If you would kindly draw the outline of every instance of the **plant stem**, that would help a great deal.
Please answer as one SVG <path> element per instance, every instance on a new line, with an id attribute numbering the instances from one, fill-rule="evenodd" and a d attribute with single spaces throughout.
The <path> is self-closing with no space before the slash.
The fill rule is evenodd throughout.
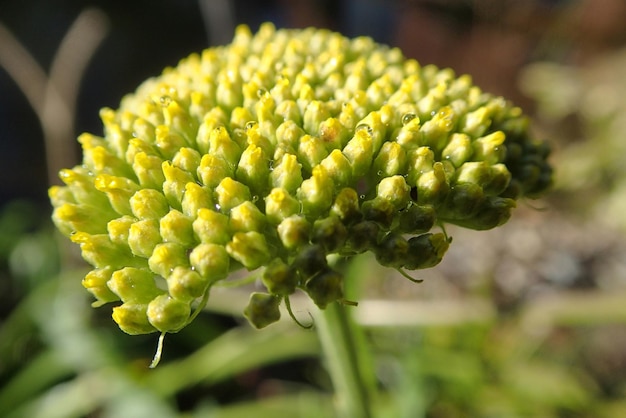
<path id="1" fill-rule="evenodd" d="M 315 322 L 318 334 L 327 363 L 327 367 L 333 384 L 338 404 L 339 416 L 343 418 L 371 418 L 369 398 L 359 364 L 359 348 L 356 341 L 353 328 L 354 324 L 346 311 L 346 307 L 339 303 L 331 303 L 324 310 L 320 310 Z"/>

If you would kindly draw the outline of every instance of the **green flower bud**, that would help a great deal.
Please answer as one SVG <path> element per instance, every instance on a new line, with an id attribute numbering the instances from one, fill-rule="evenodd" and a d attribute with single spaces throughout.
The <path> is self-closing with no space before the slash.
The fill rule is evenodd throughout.
<path id="1" fill-rule="evenodd" d="M 486 195 L 491 196 L 497 196 L 505 192 L 511 182 L 512 176 L 508 169 L 504 164 L 495 164 L 490 167 L 490 181 L 483 185 L 483 189 Z"/>
<path id="2" fill-rule="evenodd" d="M 149 322 L 153 327 L 162 332 L 175 332 L 182 328 L 187 322 L 191 314 L 190 303 L 174 299 L 168 295 L 164 294 L 155 298 L 148 304 L 146 313 Z"/>
<path id="3" fill-rule="evenodd" d="M 507 222 L 511 215 L 511 210 L 517 206 L 513 199 L 497 197 L 489 197 L 484 200 L 476 212 L 477 216 L 465 220 L 459 219 L 449 220 L 453 223 L 470 229 L 479 230 L 486 230 L 494 228 Z"/>
<path id="4" fill-rule="evenodd" d="M 325 104 L 317 100 L 312 100 L 307 106 L 304 112 L 303 117 L 303 127 L 305 131 L 310 133 L 315 134 L 319 132 L 321 123 L 330 117 L 330 114 Z"/>
<path id="5" fill-rule="evenodd" d="M 398 142 L 386 142 L 382 145 L 381 149 L 373 163 L 373 168 L 379 178 L 389 177 L 406 173 L 408 161 L 405 149 Z"/>
<path id="6" fill-rule="evenodd" d="M 254 231 L 261 232 L 267 222 L 264 214 L 250 201 L 246 201 L 230 210 L 230 227 L 233 232 L 243 232 Z"/>
<path id="7" fill-rule="evenodd" d="M 281 107 L 287 107 L 289 110 L 288 115 L 284 115 L 284 122 L 279 125 L 276 131 L 276 137 L 278 146 L 283 149 L 292 150 L 291 154 L 295 154 L 295 150 L 297 150 L 299 145 L 300 139 L 306 134 L 299 123 L 301 117 L 296 103 L 292 101 L 288 101 L 282 103 L 278 110 L 279 112 Z"/>
<path id="8" fill-rule="evenodd" d="M 478 138 L 473 142 L 474 154 L 474 158 L 481 160 L 493 165 L 504 161 L 506 149 L 503 145 L 506 139 L 505 134 L 501 131 L 497 131 L 482 137 Z"/>
<path id="9" fill-rule="evenodd" d="M 374 150 L 372 140 L 371 128 L 366 125 L 360 125 L 356 130 L 353 138 L 347 143 L 342 152 L 350 162 L 352 169 L 352 178 L 361 178 L 365 176 L 369 170 L 374 156 Z"/>
<path id="10" fill-rule="evenodd" d="M 337 149 L 342 149 L 346 144 L 350 137 L 350 131 L 336 118 L 329 118 L 320 123 L 319 129 L 319 136 L 325 145 L 327 150 L 330 152 Z"/>
<path id="11" fill-rule="evenodd" d="M 383 178 L 377 186 L 377 196 L 382 199 L 386 200 L 391 203 L 396 211 L 406 207 L 410 199 L 410 188 L 407 184 L 403 176 L 395 175 L 395 176 Z"/>
<path id="12" fill-rule="evenodd" d="M 162 169 L 162 159 L 153 155 L 149 155 L 144 152 L 139 152 L 134 155 L 133 160 L 132 167 L 137 176 L 140 185 L 144 188 L 160 188 L 165 179 Z"/>
<path id="13" fill-rule="evenodd" d="M 188 172 L 195 176 L 196 173 L 201 161 L 201 156 L 199 152 L 194 149 L 185 147 L 184 148 L 180 148 L 173 158 L 172 160 L 172 164 L 177 167 L 184 171 Z"/>
<path id="14" fill-rule="evenodd" d="M 105 232 L 106 228 L 106 217 L 98 216 L 91 207 L 70 203 L 66 203 L 54 209 L 53 218 L 55 225 L 67 236 L 76 231 L 83 231 L 90 234 L 96 234 Z"/>
<path id="15" fill-rule="evenodd" d="M 183 213 L 190 218 L 196 218 L 197 214 L 200 209 L 207 208 L 211 209 L 215 207 L 212 196 L 212 192 L 206 187 L 201 186 L 196 183 L 187 183 L 185 187 L 185 192 L 183 196 L 181 204 Z"/>
<path id="16" fill-rule="evenodd" d="M 155 219 L 149 219 L 136 222 L 130 225 L 128 232 L 128 245 L 131 251 L 135 256 L 142 257 L 150 257 L 155 248 L 162 240 L 159 228 L 159 222 Z"/>
<path id="17" fill-rule="evenodd" d="M 179 149 L 187 145 L 183 137 L 177 133 L 171 131 L 168 125 L 158 125 L 155 130 L 155 144 L 161 155 L 166 159 L 172 159 Z"/>
<path id="18" fill-rule="evenodd" d="M 456 116 L 453 110 L 450 106 L 445 106 L 438 110 L 431 119 L 425 122 L 422 127 L 421 130 L 424 136 L 425 145 L 426 145 L 436 152 L 442 151 L 445 147 L 447 145 L 449 134 L 454 128 L 456 123 Z"/>
<path id="19" fill-rule="evenodd" d="M 159 295 L 165 292 L 158 288 L 155 281 L 153 273 L 146 269 L 140 269 L 127 267 L 117 271 L 113 272 L 107 284 L 110 290 L 120 298 L 124 303 L 139 304 L 146 304 Z"/>
<path id="20" fill-rule="evenodd" d="M 125 162 L 114 155 L 108 148 L 106 142 L 102 139 L 89 134 L 81 134 L 78 139 L 83 148 L 83 164 L 96 174 L 103 175 L 109 175 L 116 174 L 120 177 L 126 177 L 132 174 Z"/>
<path id="21" fill-rule="evenodd" d="M 409 163 L 407 183 L 412 186 L 416 185 L 418 180 L 422 174 L 433 170 L 433 165 L 435 161 L 435 156 L 432 150 L 427 147 L 420 147 L 410 151 L 408 157 Z"/>
<path id="22" fill-rule="evenodd" d="M 93 174 L 81 167 L 76 167 L 74 170 L 64 169 L 59 172 L 59 177 L 67 186 L 67 190 L 71 192 L 72 198 L 72 202 L 92 207 L 101 211 L 112 212 L 108 199 L 100 191 L 95 188 Z"/>
<path id="23" fill-rule="evenodd" d="M 298 283 L 298 279 L 296 271 L 292 266 L 287 265 L 284 261 L 279 258 L 275 258 L 266 268 L 262 277 L 262 281 L 270 294 L 274 295 L 287 296 L 295 292 L 296 287 Z"/>
<path id="24" fill-rule="evenodd" d="M 196 242 L 194 236 L 192 225 L 192 219 L 179 211 L 174 209 L 173 209 L 160 219 L 160 233 L 164 242 L 174 242 L 186 247 L 191 247 Z"/>
<path id="25" fill-rule="evenodd" d="M 149 322 L 147 312 L 148 304 L 141 304 L 125 303 L 121 305 L 113 308 L 112 316 L 113 320 L 117 323 L 121 330 L 131 335 L 138 335 L 151 333 L 156 331 L 155 327 Z"/>
<path id="26" fill-rule="evenodd" d="M 128 249 L 128 247 L 116 245 L 111 240 L 107 234 L 99 234 L 91 235 L 85 232 L 77 232 L 69 237 L 73 242 L 79 244 L 82 256 L 88 263 L 97 268 L 104 268 L 109 266 L 113 267 L 136 266 L 141 265 L 140 261 L 135 259 Z"/>
<path id="27" fill-rule="evenodd" d="M 113 269 L 109 267 L 104 267 L 106 268 L 96 269 L 91 271 L 86 275 L 82 281 L 82 285 L 98 300 L 91 305 L 96 306 L 101 306 L 109 302 L 119 301 L 120 299 L 117 294 L 113 293 L 109 288 L 107 284 L 113 273 Z"/>
<path id="28" fill-rule="evenodd" d="M 220 134 L 221 135 L 228 134 L 224 127 L 228 124 L 228 116 L 224 110 L 220 107 L 217 106 L 212 108 L 201 118 L 202 122 L 198 130 L 197 140 L 198 149 L 203 155 L 208 155 L 209 149 L 211 148 L 212 136 Z M 216 128 L 218 130 L 224 130 L 224 132 L 215 132 Z"/>
<path id="29" fill-rule="evenodd" d="M 249 270 L 253 270 L 266 264 L 271 257 L 271 254 L 264 235 L 255 231 L 248 232 L 239 232 L 234 234 L 231 241 L 226 245 L 226 249 L 230 256 L 239 262 Z"/>
<path id="30" fill-rule="evenodd" d="M 474 183 L 459 183 L 452 187 L 444 203 L 440 208 L 439 218 L 443 220 L 449 220 L 452 222 L 457 219 L 466 219 L 474 217 L 482 205 L 485 198 L 483 190 L 480 186 Z"/>
<path id="31" fill-rule="evenodd" d="M 226 161 L 222 157 L 210 154 L 205 154 L 202 158 L 199 166 L 197 170 L 197 174 L 199 178 L 206 187 L 214 188 L 217 187 L 224 178 L 229 178 L 234 177 L 235 173 L 234 165 Z"/>
<path id="32" fill-rule="evenodd" d="M 302 183 L 303 180 L 301 172 L 301 166 L 296 156 L 291 154 L 284 154 L 277 165 L 275 167 L 271 174 L 271 182 L 274 188 L 280 188 L 284 189 L 290 193 L 295 193 Z"/>
<path id="33" fill-rule="evenodd" d="M 301 250 L 296 256 L 293 262 L 293 265 L 305 280 L 311 277 L 327 267 L 326 255 L 324 249 L 319 245 L 309 245 Z"/>
<path id="34" fill-rule="evenodd" d="M 198 298 L 203 296 L 208 289 L 210 282 L 198 272 L 189 268 L 183 267 L 176 267 L 170 276 L 167 280 L 168 290 L 169 294 L 175 299 L 182 302 L 189 303 Z"/>
<path id="35" fill-rule="evenodd" d="M 95 178 L 94 183 L 96 189 L 105 193 L 108 198 L 111 205 L 116 212 L 121 215 L 129 215 L 132 213 L 129 201 L 132 195 L 141 187 L 131 180 L 126 178 L 113 176 L 106 174 L 101 174 Z"/>
<path id="36" fill-rule="evenodd" d="M 220 182 L 216 189 L 217 202 L 221 211 L 224 213 L 228 213 L 231 209 L 240 204 L 251 199 L 250 189 L 245 185 L 232 179 L 232 178 L 227 177 Z"/>
<path id="37" fill-rule="evenodd" d="M 303 181 L 300 188 L 297 193 L 297 197 L 302 203 L 302 209 L 305 214 L 313 217 L 329 209 L 333 202 L 333 198 L 334 184 L 323 167 L 317 166 L 313 171 L 312 176 L 308 179 Z"/>
<path id="38" fill-rule="evenodd" d="M 280 239 L 284 247 L 291 250 L 294 250 L 308 243 L 311 226 L 304 216 L 294 215 L 283 220 L 277 227 L 277 231 Z"/>
<path id="39" fill-rule="evenodd" d="M 378 240 L 381 230 L 381 226 L 376 222 L 367 220 L 358 223 L 350 227 L 348 235 L 348 243 L 347 247 L 351 250 L 357 253 L 373 249 L 378 245 Z"/>
<path id="40" fill-rule="evenodd" d="M 364 219 L 376 222 L 384 228 L 389 228 L 393 221 L 396 211 L 396 210 L 392 202 L 385 198 L 379 197 L 364 202 L 361 208 Z"/>
<path id="41" fill-rule="evenodd" d="M 181 266 L 188 266 L 189 264 L 185 250 L 185 247 L 175 243 L 170 242 L 168 243 L 162 243 L 157 245 L 148 260 L 148 263 L 151 270 L 164 278 L 168 278 L 176 267 Z"/>
<path id="42" fill-rule="evenodd" d="M 193 175 L 186 171 L 180 169 L 166 160 L 162 165 L 162 169 L 166 180 L 163 182 L 163 191 L 169 205 L 174 208 L 180 210 L 182 209 L 181 201 L 186 188 L 187 183 L 195 182 Z"/>
<path id="43" fill-rule="evenodd" d="M 142 189 L 133 194 L 130 200 L 130 205 L 132 213 L 135 217 L 143 220 L 148 219 L 159 219 L 169 212 L 169 205 L 164 195 L 158 191 L 153 189 Z"/>
<path id="44" fill-rule="evenodd" d="M 421 204 L 429 204 L 436 205 L 445 199 L 449 191 L 450 187 L 444 171 L 443 164 L 439 162 L 433 163 L 433 170 L 425 173 L 420 176 L 417 182 L 417 190 L 418 202 Z"/>
<path id="45" fill-rule="evenodd" d="M 305 135 L 300 138 L 298 149 L 298 159 L 306 170 L 310 172 L 324 160 L 328 156 L 328 152 L 323 142 L 320 138 L 309 135 Z"/>
<path id="46" fill-rule="evenodd" d="M 67 187 L 53 186 L 48 190 L 48 194 L 51 201 L 53 207 L 57 208 L 67 203 L 76 203 L 76 201 L 71 190 Z M 53 220 L 56 221 L 53 216 Z"/>
<path id="47" fill-rule="evenodd" d="M 267 267 L 263 280 L 271 295 L 252 296 L 246 315 L 258 327 L 278 320 L 278 305 L 299 288 L 304 289 L 321 308 L 342 298 L 342 276 L 329 268 L 327 258 L 331 253 L 346 257 L 366 251 L 374 252 L 380 263 L 399 269 L 427 268 L 439 263 L 451 240 L 430 230 L 447 222 L 474 229 L 490 229 L 507 221 L 517 198 L 540 196 L 551 183 L 552 170 L 547 162 L 548 146 L 530 137 L 529 122 L 519 108 L 472 85 L 470 77 L 404 58 L 400 52 L 363 37 L 352 40 L 326 30 L 278 30 L 265 23 L 256 35 L 241 26 L 231 44 L 193 55 L 154 78 L 149 79 L 121 101 L 118 109 L 102 109 L 103 138 L 85 133 L 78 138 L 84 152 L 82 164 L 59 172 L 64 185 L 49 189 L 55 225 L 81 247 L 83 258 L 95 268 L 82 282 L 99 304 L 122 299 L 122 304 L 113 309 L 114 320 L 129 334 L 176 331 L 189 322 L 191 301 L 207 298 L 210 286 L 236 269 Z"/>
<path id="48" fill-rule="evenodd" d="M 352 180 L 352 171 L 350 162 L 344 154 L 339 149 L 334 149 L 327 157 L 322 160 L 320 164 L 326 171 L 337 187 L 351 184 Z"/>
<path id="49" fill-rule="evenodd" d="M 360 220 L 362 216 L 359 206 L 359 198 L 356 191 L 351 188 L 344 188 L 339 192 L 331 209 L 331 213 L 339 218 L 344 224 L 348 225 Z"/>
<path id="50" fill-rule="evenodd" d="M 248 304 L 244 310 L 244 315 L 255 328 L 260 329 L 280 320 L 280 313 L 279 306 L 281 301 L 280 297 L 262 293 L 255 292 L 251 294 Z"/>
<path id="51" fill-rule="evenodd" d="M 189 255 L 189 261 L 191 265 L 200 275 L 211 283 L 226 278 L 230 270 L 230 257 L 224 246 L 210 243 L 204 243 L 195 247 Z"/>
<path id="52" fill-rule="evenodd" d="M 223 245 L 230 241 L 232 234 L 229 223 L 229 218 L 224 214 L 205 208 L 200 208 L 197 213 L 197 217 L 192 224 L 192 228 L 199 240 L 203 243 L 211 243 Z"/>
<path id="53" fill-rule="evenodd" d="M 409 247 L 408 241 L 399 234 L 393 233 L 389 233 L 384 236 L 378 245 L 375 250 L 376 259 L 381 265 L 389 267 L 400 268 L 405 264 L 408 257 Z"/>
<path id="54" fill-rule="evenodd" d="M 408 257 L 403 267 L 411 270 L 428 268 L 437 265 L 442 259 L 449 246 L 450 241 L 444 234 L 440 233 L 435 234 L 427 233 L 408 239 Z"/>
<path id="55" fill-rule="evenodd" d="M 341 249 L 346 241 L 348 232 L 346 228 L 340 220 L 334 216 L 330 216 L 326 218 L 317 220 L 314 222 L 311 237 L 311 241 L 312 243 L 321 245 L 327 253 L 332 253 Z"/>
<path id="56" fill-rule="evenodd" d="M 285 219 L 300 212 L 300 202 L 292 196 L 283 188 L 274 188 L 266 198 L 265 203 L 265 210 L 267 215 L 267 219 L 273 224 L 280 224 Z"/>
<path id="57" fill-rule="evenodd" d="M 415 234 L 423 233 L 429 231 L 434 226 L 436 219 L 436 211 L 431 205 L 424 205 L 412 204 L 405 210 L 400 213 L 398 227 L 398 231 L 402 233 Z"/>
<path id="58" fill-rule="evenodd" d="M 490 165 L 484 161 L 478 162 L 469 162 L 465 163 L 456 171 L 455 175 L 457 183 L 473 183 L 482 187 L 487 195 L 493 196 L 502 193 L 507 187 L 511 179 L 511 174 L 503 164 Z"/>
<path id="59" fill-rule="evenodd" d="M 422 146 L 422 140 L 423 136 L 420 130 L 421 127 L 419 118 L 414 111 L 410 111 L 402 114 L 402 126 L 395 136 L 396 142 L 402 146 L 408 153 Z"/>
<path id="60" fill-rule="evenodd" d="M 341 274 L 330 269 L 324 269 L 324 270 L 315 275 L 305 282 L 305 289 L 308 295 L 319 308 L 323 309 L 329 304 L 337 301 L 343 298 L 343 278 Z"/>
<path id="61" fill-rule="evenodd" d="M 451 135 L 449 142 L 442 152 L 442 158 L 451 161 L 453 165 L 457 168 L 470 159 L 474 151 L 470 137 L 466 134 L 462 133 L 455 133 Z"/>
<path id="62" fill-rule="evenodd" d="M 269 164 L 269 160 L 263 149 L 251 143 L 244 151 L 239 162 L 236 172 L 236 177 L 239 182 L 248 185 L 252 192 L 258 195 L 264 193 L 268 186 Z"/>

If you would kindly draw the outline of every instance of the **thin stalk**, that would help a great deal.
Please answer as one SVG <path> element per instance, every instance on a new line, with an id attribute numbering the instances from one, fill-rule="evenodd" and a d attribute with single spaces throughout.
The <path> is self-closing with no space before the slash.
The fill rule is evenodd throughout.
<path id="1" fill-rule="evenodd" d="M 339 416 L 343 418 L 371 418 L 370 399 L 359 364 L 359 350 L 353 330 L 354 323 L 346 311 L 346 307 L 339 303 L 332 303 L 318 313 L 315 323 L 329 372 L 334 388 L 339 410 Z"/>

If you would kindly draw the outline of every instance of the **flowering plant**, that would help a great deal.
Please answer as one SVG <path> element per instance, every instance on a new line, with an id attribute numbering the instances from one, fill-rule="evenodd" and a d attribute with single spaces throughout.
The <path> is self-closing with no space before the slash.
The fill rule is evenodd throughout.
<path id="1" fill-rule="evenodd" d="M 232 44 L 192 55 L 141 85 L 134 93 L 124 97 L 118 110 L 102 109 L 104 137 L 84 133 L 79 138 L 84 154 L 83 164 L 59 173 L 65 185 L 50 188 L 56 226 L 81 248 L 83 258 L 94 267 L 85 277 L 82 285 L 96 297 L 96 307 L 113 301 L 113 320 L 128 334 L 177 332 L 208 302 L 211 287 L 236 270 L 265 268 L 262 279 L 266 291 L 252 293 L 244 315 L 259 329 L 279 319 L 279 304 L 300 288 L 321 308 L 343 300 L 343 276 L 328 261 L 330 254 L 345 257 L 371 251 L 380 264 L 403 271 L 431 267 L 440 262 L 451 241 L 442 227 L 447 223 L 483 231 L 506 223 L 518 198 L 538 196 L 551 184 L 547 145 L 530 137 L 527 119 L 517 107 L 474 86 L 469 76 L 456 77 L 452 70 L 423 65 L 365 37 L 350 39 L 326 30 L 278 30 L 266 23 L 254 36 L 246 26 L 239 27 Z"/>

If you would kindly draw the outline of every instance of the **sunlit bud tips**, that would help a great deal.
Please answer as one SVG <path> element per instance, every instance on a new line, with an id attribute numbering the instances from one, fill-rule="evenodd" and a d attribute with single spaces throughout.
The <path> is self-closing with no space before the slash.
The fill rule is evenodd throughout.
<path id="1" fill-rule="evenodd" d="M 188 266 L 188 260 L 185 247 L 175 243 L 161 243 L 156 246 L 148 260 L 148 264 L 151 270 L 156 273 L 167 279 L 174 269 L 179 266 Z"/>
<path id="2" fill-rule="evenodd" d="M 285 219 L 300 212 L 300 203 L 296 198 L 292 196 L 283 188 L 274 188 L 266 198 L 265 203 L 265 207 L 267 218 L 271 223 L 276 225 L 281 223 Z"/>
<path id="3" fill-rule="evenodd" d="M 251 231 L 249 232 L 239 232 L 234 234 L 232 239 L 226 246 L 226 250 L 232 258 L 239 262 L 249 270 L 253 270 L 264 265 L 270 260 L 271 254 L 264 235 L 258 232 Z"/>
<path id="4" fill-rule="evenodd" d="M 112 311 L 112 318 L 117 323 L 121 330 L 131 335 L 137 335 L 151 333 L 156 331 L 155 327 L 148 320 L 147 312 L 148 304 L 139 304 L 125 303 L 121 305 L 114 307 Z"/>
<path id="5" fill-rule="evenodd" d="M 189 260 L 192 267 L 204 278 L 210 282 L 214 282 L 226 278 L 230 270 L 230 257 L 227 251 L 223 245 L 207 243 L 203 243 L 196 246 L 189 255 Z"/>
<path id="6" fill-rule="evenodd" d="M 302 209 L 305 214 L 313 217 L 318 216 L 328 210 L 332 204 L 334 192 L 334 183 L 322 166 L 317 166 L 313 171 L 312 176 L 308 179 L 303 181 L 297 195 L 298 199 L 302 202 Z"/>
<path id="7" fill-rule="evenodd" d="M 377 187 L 377 196 L 387 201 L 393 205 L 395 212 L 406 207 L 410 198 L 410 188 L 405 181 L 404 177 L 396 174 L 395 176 L 383 178 L 379 183 Z"/>
<path id="8" fill-rule="evenodd" d="M 177 332 L 191 320 L 191 306 L 206 304 L 212 287 L 236 270 L 265 268 L 262 281 L 268 293 L 254 293 L 244 315 L 258 328 L 278 320 L 281 300 L 289 312 L 291 294 L 304 291 L 321 308 L 342 299 L 343 276 L 332 260 L 370 252 L 381 264 L 398 270 L 428 268 L 440 262 L 451 240 L 437 230 L 450 223 L 477 230 L 494 228 L 508 221 L 517 199 L 540 196 L 552 183 L 552 170 L 548 162 L 549 146 L 531 137 L 528 119 L 513 104 L 473 87 L 470 77 L 405 59 L 399 51 L 365 38 L 349 39 L 327 30 L 279 30 L 265 23 L 255 35 L 246 26 L 238 28 L 233 43 L 193 55 L 147 81 L 122 100 L 118 109 L 105 108 L 101 113 L 104 137 L 84 133 L 78 138 L 83 150 L 82 164 L 58 173 L 63 185 L 49 188 L 55 226 L 79 246 L 84 259 L 94 268 L 81 282 L 98 304 L 115 303 L 113 318 L 129 334 Z"/>
<path id="9" fill-rule="evenodd" d="M 309 235 L 311 227 L 310 223 L 303 216 L 292 216 L 285 219 L 278 225 L 277 230 L 280 239 L 284 247 L 290 250 L 295 250 L 303 246 L 309 242 Z"/>
<path id="10" fill-rule="evenodd" d="M 112 291 L 107 284 L 113 272 L 111 268 L 105 268 L 89 271 L 82 281 L 82 285 L 96 298 L 97 302 L 94 302 L 94 306 L 100 306 L 106 303 L 120 300 L 120 297 Z"/>
<path id="11" fill-rule="evenodd" d="M 216 189 L 217 202 L 222 213 L 228 213 L 231 209 L 240 204 L 251 199 L 250 189 L 244 184 L 234 180 L 229 177 L 225 177 L 219 184 Z"/>
<path id="12" fill-rule="evenodd" d="M 219 212 L 209 209 L 203 208 L 198 211 L 196 219 L 193 221 L 192 226 L 195 236 L 203 243 L 225 244 L 230 241 L 232 235 L 229 223 L 229 218 L 225 215 Z"/>
<path id="13" fill-rule="evenodd" d="M 133 216 L 140 219 L 159 219 L 169 212 L 169 205 L 164 195 L 159 191 L 152 189 L 141 189 L 132 195 L 130 199 L 130 205 Z"/>
<path id="14" fill-rule="evenodd" d="M 280 297 L 268 294 L 255 292 L 251 294 L 248 304 L 244 310 L 244 315 L 253 326 L 258 329 L 263 328 L 279 320 L 280 318 L 280 313 L 279 306 L 281 301 Z"/>
<path id="15" fill-rule="evenodd" d="M 344 225 L 349 225 L 361 219 L 363 217 L 359 207 L 359 197 L 356 191 L 351 188 L 345 188 L 340 190 L 331 209 L 331 213 L 336 216 L 342 221 Z"/>

